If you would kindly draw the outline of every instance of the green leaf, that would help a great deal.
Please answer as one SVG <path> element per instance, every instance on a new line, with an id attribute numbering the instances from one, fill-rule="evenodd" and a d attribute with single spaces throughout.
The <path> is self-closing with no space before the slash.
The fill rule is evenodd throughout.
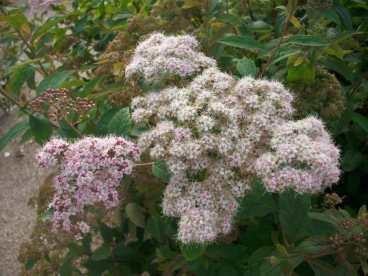
<path id="1" fill-rule="evenodd" d="M 104 242 L 109 243 L 113 242 L 113 230 L 107 225 L 101 221 L 99 219 L 98 223 L 99 227 L 99 230 L 104 241 Z"/>
<path id="2" fill-rule="evenodd" d="M 307 84 L 313 81 L 315 76 L 315 65 L 305 60 L 300 64 L 301 65 L 291 67 L 288 71 L 287 77 L 287 81 L 290 83 L 294 83 Z"/>
<path id="3" fill-rule="evenodd" d="M 52 134 L 52 126 L 49 120 L 43 118 L 39 118 L 31 115 L 30 117 L 29 115 L 29 123 L 33 136 L 34 134 L 35 140 L 36 142 L 41 145 L 49 140 Z"/>
<path id="4" fill-rule="evenodd" d="M 131 129 L 131 136 L 138 137 L 144 132 L 148 130 L 149 130 L 149 129 L 148 125 L 144 123 L 141 123 L 135 126 Z"/>
<path id="5" fill-rule="evenodd" d="M 54 210 L 50 209 L 41 214 L 37 216 L 36 220 L 38 221 L 39 220 L 52 216 L 54 214 Z"/>
<path id="6" fill-rule="evenodd" d="M 266 258 L 270 256 L 274 250 L 274 249 L 273 245 L 272 247 L 262 247 L 253 252 L 251 256 L 248 259 L 248 264 L 249 264 L 251 268 L 259 268 Z"/>
<path id="7" fill-rule="evenodd" d="M 41 93 L 41 92 L 45 91 L 49 88 L 55 89 L 60 88 L 63 83 L 74 71 L 59 71 L 61 72 L 56 72 L 46 77 L 41 81 L 36 89 L 36 93 L 38 97 Z"/>
<path id="8" fill-rule="evenodd" d="M 107 134 L 108 132 L 108 128 L 110 124 L 111 121 L 119 110 L 120 109 L 116 107 L 111 109 L 110 109 L 103 114 L 100 119 L 97 123 L 95 129 L 95 135 L 98 136 L 103 136 Z"/>
<path id="9" fill-rule="evenodd" d="M 262 20 L 259 20 L 255 21 L 250 21 L 248 24 L 250 29 L 254 32 L 261 32 L 261 33 L 265 32 L 269 32 L 271 29 L 269 24 Z"/>
<path id="10" fill-rule="evenodd" d="M 113 269 L 115 266 L 115 264 L 111 261 L 94 261 L 92 257 L 88 258 L 86 262 L 84 262 L 83 266 L 88 269 L 89 273 L 94 276 L 101 275 L 103 275 L 103 272 L 107 270 Z M 93 275 L 92 273 L 93 271 Z"/>
<path id="11" fill-rule="evenodd" d="M 286 259 L 288 260 L 283 260 L 280 264 L 280 269 L 281 275 L 286 276 L 290 276 L 292 274 L 293 270 L 293 261 L 290 259 Z"/>
<path id="12" fill-rule="evenodd" d="M 242 24 L 241 20 L 236 16 L 228 13 L 229 14 L 222 14 L 220 17 L 216 18 L 216 20 L 229 23 L 233 25 L 241 26 Z"/>
<path id="13" fill-rule="evenodd" d="M 331 274 L 334 268 L 333 266 L 325 262 L 318 259 L 310 259 L 308 262 L 309 265 L 312 269 L 316 276 L 331 276 Z"/>
<path id="14" fill-rule="evenodd" d="M 330 44 L 319 36 L 305 35 L 294 35 L 290 37 L 283 40 L 282 43 L 283 44 L 294 44 L 308 46 L 315 46 L 326 47 Z"/>
<path id="15" fill-rule="evenodd" d="M 332 7 L 332 8 L 338 15 L 340 19 L 342 29 L 349 31 L 352 31 L 353 29 L 352 20 L 349 12 L 343 5 L 339 0 L 333 0 Z"/>
<path id="16" fill-rule="evenodd" d="M 359 114 L 354 112 L 352 116 L 352 120 L 362 127 L 365 131 L 366 132 L 368 133 L 368 119 L 365 117 Z"/>
<path id="17" fill-rule="evenodd" d="M 119 257 L 125 258 L 131 256 L 135 254 L 135 250 L 134 249 L 130 247 L 125 245 L 125 241 L 123 241 L 116 245 L 116 246 L 114 250 L 113 254 Z"/>
<path id="18" fill-rule="evenodd" d="M 328 59 L 326 60 L 318 61 L 317 64 L 328 68 L 333 70 L 337 72 L 347 79 L 348 80 L 353 83 L 354 81 L 354 74 L 351 68 L 344 62 L 340 60 L 336 60 Z"/>
<path id="19" fill-rule="evenodd" d="M 16 138 L 18 136 L 26 131 L 30 128 L 28 119 L 26 120 L 18 123 L 12 127 L 11 127 L 9 131 L 3 135 L 0 139 L 0 151 L 10 142 Z"/>
<path id="20" fill-rule="evenodd" d="M 245 76 L 250 76 L 254 77 L 256 73 L 256 66 L 254 62 L 252 60 L 248 59 L 241 59 L 237 64 L 237 69 L 243 78 Z"/>
<path id="21" fill-rule="evenodd" d="M 13 73 L 10 79 L 10 81 L 6 87 L 6 91 L 11 93 L 14 96 L 19 97 L 19 94 L 23 85 L 33 77 L 34 79 L 34 73 L 37 69 L 38 68 L 31 65 L 28 65 L 28 66 L 21 68 Z"/>
<path id="22" fill-rule="evenodd" d="M 342 161 L 342 167 L 344 171 L 351 171 L 357 168 L 360 164 L 363 158 L 363 157 L 361 152 L 354 149 L 349 149 L 344 155 Z"/>
<path id="23" fill-rule="evenodd" d="M 131 85 L 127 83 L 114 83 L 108 86 L 103 88 L 99 93 L 95 94 L 93 94 L 93 98 L 96 99 L 114 92 L 120 90 L 124 89 L 122 88 L 130 87 Z"/>
<path id="24" fill-rule="evenodd" d="M 68 248 L 76 257 L 77 258 L 81 257 L 85 253 L 87 253 L 85 248 L 82 246 L 74 242 L 68 244 Z"/>
<path id="25" fill-rule="evenodd" d="M 337 212 L 333 212 L 335 211 L 331 209 L 328 209 L 321 213 L 313 212 L 311 212 L 307 215 L 313 219 L 324 221 L 332 224 L 336 226 L 337 226 L 338 222 L 342 219 L 342 217 L 341 213 Z"/>
<path id="26" fill-rule="evenodd" d="M 235 219 L 247 219 L 255 216 L 259 217 L 263 217 L 267 214 L 277 212 L 278 208 L 277 204 L 269 193 L 263 191 L 260 186 L 256 186 L 253 190 L 246 194 L 242 201 L 238 212 Z"/>
<path id="27" fill-rule="evenodd" d="M 68 276 L 73 275 L 73 267 L 71 263 L 70 262 L 66 262 L 68 263 L 65 263 L 61 266 L 60 271 L 60 276 Z"/>
<path id="28" fill-rule="evenodd" d="M 332 275 L 335 276 L 347 276 L 345 275 L 354 276 L 358 276 L 358 274 L 355 269 L 349 262 L 345 261 L 340 261 L 340 262 L 336 268 L 333 271 Z"/>
<path id="29" fill-rule="evenodd" d="M 207 246 L 206 244 L 196 244 L 192 245 L 182 244 L 181 247 L 181 252 L 187 261 L 192 261 L 203 255 L 206 250 Z"/>
<path id="30" fill-rule="evenodd" d="M 152 173 L 158 178 L 165 181 L 165 182 L 169 182 L 171 174 L 170 173 L 168 170 L 166 163 L 164 160 L 157 160 L 159 161 L 155 161 L 153 165 L 152 163 Z"/>
<path id="31" fill-rule="evenodd" d="M 281 210 L 279 215 L 280 221 L 282 225 L 285 238 L 289 241 L 294 242 L 305 236 L 308 232 L 310 227 L 310 218 L 308 217 L 308 213 L 310 209 L 311 203 L 310 197 L 306 195 L 296 195 L 294 191 L 288 190 L 282 194 L 279 198 L 279 206 Z"/>
<path id="32" fill-rule="evenodd" d="M 40 27 L 36 29 L 31 39 L 31 42 L 35 42 L 33 41 L 42 34 L 48 31 L 53 27 L 68 17 L 70 15 L 55 15 L 54 18 L 56 18 L 48 21 L 47 21 L 40 26 Z M 59 17 L 56 17 L 57 16 Z"/>
<path id="33" fill-rule="evenodd" d="M 88 14 L 85 14 L 83 17 L 75 22 L 75 34 L 79 35 L 84 29 L 87 23 L 88 18 Z"/>
<path id="34" fill-rule="evenodd" d="M 38 262 L 38 260 L 32 259 L 28 259 L 25 265 L 25 269 L 28 270 L 32 269 L 34 265 Z"/>
<path id="35" fill-rule="evenodd" d="M 111 256 L 112 253 L 108 244 L 103 244 L 102 246 L 98 248 L 93 252 L 92 257 L 91 255 L 92 260 L 97 261 L 103 260 Z"/>
<path id="36" fill-rule="evenodd" d="M 20 13 L 13 16 L 6 16 L 2 15 L 2 20 L 6 22 L 15 29 L 17 30 L 21 30 L 20 29 L 24 24 L 28 22 L 26 17 L 25 16 L 25 15 Z"/>
<path id="37" fill-rule="evenodd" d="M 311 237 L 303 241 L 295 250 L 296 252 L 300 252 L 311 255 L 316 254 L 322 252 L 326 252 L 331 249 L 330 245 L 332 244 L 326 236 L 317 236 L 315 237 Z"/>
<path id="38" fill-rule="evenodd" d="M 331 8 L 312 8 L 312 10 L 326 18 L 331 20 L 335 22 L 336 24 L 340 25 L 340 19 L 338 14 Z"/>
<path id="39" fill-rule="evenodd" d="M 146 227 L 145 226 L 145 216 L 143 212 L 141 207 L 134 203 L 128 203 L 126 206 L 125 210 L 127 215 L 132 222 L 136 225 L 142 228 Z"/>
<path id="40" fill-rule="evenodd" d="M 236 268 L 232 265 L 228 263 L 222 261 L 219 265 L 219 275 L 226 275 L 237 276 L 238 274 Z"/>
<path id="41" fill-rule="evenodd" d="M 359 209 L 357 217 L 359 218 L 360 217 L 364 216 L 367 210 L 367 208 L 365 204 L 363 206 L 362 205 L 360 209 Z"/>
<path id="42" fill-rule="evenodd" d="M 146 229 L 152 236 L 154 238 L 159 242 L 161 242 L 161 237 L 160 233 L 159 224 L 155 217 L 153 216 L 149 216 L 147 220 L 147 224 Z"/>
<path id="43" fill-rule="evenodd" d="M 276 249 L 282 254 L 286 256 L 287 256 L 289 255 L 287 251 L 284 246 L 283 246 L 280 244 L 276 244 Z"/>
<path id="44" fill-rule="evenodd" d="M 276 37 L 280 37 L 281 36 L 283 31 L 285 27 L 286 21 L 286 13 L 284 12 L 282 12 L 277 15 L 277 16 L 275 24 L 275 29 Z"/>
<path id="45" fill-rule="evenodd" d="M 300 51 L 295 49 L 284 47 L 280 47 L 275 54 L 270 63 L 270 65 L 272 65 L 284 59 L 297 54 L 301 52 Z M 267 52 L 266 55 L 262 55 L 262 57 L 266 56 L 267 58 L 268 56 Z M 260 55 L 259 59 L 261 57 Z"/>
<path id="46" fill-rule="evenodd" d="M 229 36 L 223 38 L 219 40 L 219 42 L 227 45 L 239 48 L 250 50 L 266 50 L 265 46 L 261 43 L 250 37 L 240 36 Z"/>
<path id="47" fill-rule="evenodd" d="M 60 119 L 59 122 L 58 120 L 60 128 L 57 131 L 57 135 L 62 136 L 60 137 L 71 138 L 80 138 L 78 134 L 69 126 L 67 122 L 64 119 L 60 121 Z"/>
<path id="48" fill-rule="evenodd" d="M 113 118 L 110 123 L 108 127 L 108 133 L 111 134 L 115 134 L 119 136 L 129 136 L 131 125 L 131 121 L 130 117 L 129 108 L 127 107 L 118 112 Z"/>

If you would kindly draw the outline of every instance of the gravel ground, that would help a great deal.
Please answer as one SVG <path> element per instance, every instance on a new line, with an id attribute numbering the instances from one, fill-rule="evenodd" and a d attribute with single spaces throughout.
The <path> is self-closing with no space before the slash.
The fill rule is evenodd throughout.
<path id="1" fill-rule="evenodd" d="M 36 163 L 35 155 L 39 147 L 34 141 L 30 141 L 23 145 L 19 145 L 20 137 L 8 144 L 0 153 L 0 252 L 0 276 L 19 275 L 20 269 L 20 265 L 17 260 L 17 257 L 20 243 L 27 241 L 36 220 L 36 209 L 31 207 L 27 204 L 29 198 L 37 195 L 38 189 L 48 172 L 44 170 L 39 170 Z M 18 110 L 13 110 L 8 114 L 0 114 L 0 138 L 14 125 L 27 117 L 24 117 L 14 120 Z"/>

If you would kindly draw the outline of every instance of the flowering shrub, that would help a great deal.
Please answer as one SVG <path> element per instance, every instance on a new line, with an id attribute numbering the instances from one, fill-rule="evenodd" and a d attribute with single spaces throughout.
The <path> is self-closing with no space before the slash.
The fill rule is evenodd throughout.
<path id="1" fill-rule="evenodd" d="M 102 138 L 86 137 L 72 144 L 66 142 L 61 139 L 54 138 L 43 147 L 37 155 L 40 167 L 46 168 L 56 164 L 60 164 L 60 170 L 54 179 L 54 184 L 56 192 L 48 208 L 53 212 L 51 219 L 55 228 L 60 228 L 74 235 L 76 239 L 81 239 L 81 233 L 88 233 L 90 228 L 85 222 L 81 221 L 74 222 L 71 218 L 81 214 L 85 211 L 85 207 L 92 205 L 102 205 L 104 208 L 109 209 L 118 205 L 119 201 L 117 188 L 118 188 L 124 175 L 130 175 L 134 166 L 133 161 L 139 160 L 139 151 L 135 144 L 119 137 L 110 136 L 112 137 Z"/>
<path id="2" fill-rule="evenodd" d="M 185 88 L 169 87 L 159 92 L 151 92 L 143 97 L 137 97 L 132 100 L 132 118 L 137 123 L 153 120 L 157 126 L 142 134 L 137 143 L 142 152 L 148 149 L 153 160 L 165 159 L 172 175 L 164 194 L 163 205 L 163 213 L 169 216 L 180 217 L 178 239 L 185 243 L 201 243 L 214 241 L 218 235 L 229 234 L 233 220 L 239 205 L 237 199 L 243 198 L 245 190 L 252 189 L 255 177 L 261 177 L 268 192 L 281 192 L 289 188 L 301 193 L 311 193 L 321 191 L 323 185 L 328 186 L 338 181 L 339 171 L 339 152 L 333 145 L 321 122 L 316 117 L 297 122 L 287 123 L 293 111 L 290 104 L 293 98 L 289 91 L 280 83 L 275 81 L 261 80 L 246 77 L 237 81 L 231 76 L 221 72 L 214 66 L 205 70 Z M 159 48 L 153 43 L 158 35 L 163 40 L 162 35 L 155 34 L 140 44 L 138 54 L 142 47 L 148 53 L 166 51 L 166 60 L 170 60 L 172 51 L 165 45 Z M 166 38 L 176 49 L 192 46 L 194 38 L 183 36 Z M 149 65 L 153 68 L 161 68 L 161 61 L 153 59 Z M 126 69 L 126 76 L 135 65 L 137 57 L 134 57 L 132 63 Z M 276 157 L 266 153 L 270 147 L 276 150 Z M 199 67 L 202 61 L 194 59 L 199 64 L 193 67 Z M 166 71 L 165 75 L 178 73 Z M 146 70 L 143 63 L 140 70 Z"/>

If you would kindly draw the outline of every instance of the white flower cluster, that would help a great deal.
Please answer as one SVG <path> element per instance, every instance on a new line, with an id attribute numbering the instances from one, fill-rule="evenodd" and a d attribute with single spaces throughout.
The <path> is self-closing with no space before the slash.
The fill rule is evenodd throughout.
<path id="1" fill-rule="evenodd" d="M 276 129 L 270 143 L 272 151 L 264 154 L 257 160 L 256 169 L 258 174 L 262 179 L 267 191 L 272 192 L 282 192 L 289 188 L 293 189 L 299 193 L 312 193 L 320 191 L 322 185 L 329 186 L 338 181 L 340 173 L 338 168 L 339 164 L 339 151 L 333 144 L 321 121 L 313 117 L 310 117 L 300 121 L 287 123 L 280 126 Z"/>
<path id="2" fill-rule="evenodd" d="M 207 57 L 202 53 L 197 51 L 199 45 L 197 41 L 194 37 L 187 35 L 176 37 L 173 36 L 167 37 L 160 33 L 156 33 L 151 35 L 148 39 L 139 44 L 135 51 L 135 54 L 131 63 L 125 68 L 126 77 L 130 79 L 133 75 L 142 76 L 149 82 L 156 82 L 162 79 L 166 75 L 171 75 L 183 77 L 187 77 L 196 73 L 205 68 L 212 67 L 217 63 L 212 59 Z"/>
<path id="3" fill-rule="evenodd" d="M 170 87 L 158 92 L 150 92 L 145 96 L 132 99 L 132 118 L 136 123 L 154 121 L 157 125 L 141 135 L 138 141 L 138 146 L 142 152 L 149 150 L 153 160 L 165 159 L 172 176 L 164 193 L 163 214 L 179 218 L 178 239 L 185 243 L 202 243 L 214 241 L 218 236 L 227 234 L 231 231 L 232 221 L 238 207 L 238 199 L 242 198 L 246 190 L 250 189 L 256 178 L 262 178 L 268 191 L 281 192 L 287 188 L 291 188 L 301 193 L 310 193 L 321 189 L 322 185 L 330 185 L 337 180 L 339 175 L 338 162 L 339 151 L 334 147 L 321 122 L 313 117 L 299 122 L 288 122 L 293 112 L 291 102 L 293 98 L 289 91 L 279 82 L 245 77 L 238 80 L 220 71 L 209 62 L 204 67 L 209 67 L 195 77 L 191 83 L 185 87 Z M 134 68 L 140 68 L 139 72 L 148 80 L 159 78 L 162 72 L 168 72 L 161 59 L 162 48 L 157 49 L 155 39 L 161 41 L 190 40 L 187 36 L 174 38 L 165 38 L 161 35 L 154 35 L 140 45 L 136 55 L 144 53 L 147 61 L 152 53 L 149 65 L 142 63 L 138 66 L 136 57 L 129 67 L 128 74 Z M 159 68 L 156 74 L 147 73 L 146 68 Z M 186 60 L 184 55 L 181 61 L 191 65 L 193 59 Z M 169 57 L 177 51 L 167 51 Z M 156 60 L 155 50 L 160 58 Z M 185 42 L 192 46 L 195 42 Z M 194 70 L 187 73 L 193 74 Z"/>
<path id="4" fill-rule="evenodd" d="M 216 68 L 209 68 L 194 79 L 188 87 L 181 88 L 171 87 L 161 91 L 150 93 L 144 97 L 137 97 L 132 100 L 132 117 L 135 122 L 148 121 L 153 115 L 157 122 L 156 127 L 140 136 L 138 147 L 143 151 L 149 149 L 152 159 L 164 159 L 173 175 L 166 189 L 163 201 L 163 214 L 180 217 L 178 238 L 185 243 L 193 242 L 200 243 L 214 240 L 218 235 L 230 233 L 232 221 L 238 206 L 237 198 L 242 197 L 256 175 L 255 160 L 261 154 L 266 152 L 273 128 L 284 121 L 293 112 L 290 103 L 293 97 L 280 83 L 244 78 L 238 82 L 230 76 L 221 72 Z M 204 181 L 199 180 L 202 174 Z"/>

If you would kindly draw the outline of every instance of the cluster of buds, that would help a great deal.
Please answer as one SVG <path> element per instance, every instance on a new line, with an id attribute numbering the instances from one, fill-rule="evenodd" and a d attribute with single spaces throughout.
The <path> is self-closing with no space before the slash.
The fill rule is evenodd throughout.
<path id="1" fill-rule="evenodd" d="M 51 203 L 49 205 L 49 210 L 53 211 L 51 219 L 55 228 L 61 228 L 73 235 L 77 239 L 81 239 L 81 234 L 89 232 L 89 227 L 84 221 L 78 221 L 78 217 L 84 212 L 85 207 L 93 205 L 109 209 L 119 204 L 117 187 L 118 188 L 124 175 L 131 174 L 135 161 L 139 161 L 139 149 L 135 144 L 120 137 L 109 136 L 111 137 L 101 138 L 87 137 L 72 144 L 62 140 L 54 138 L 43 147 L 37 155 L 39 166 L 43 168 L 49 167 L 56 164 L 60 164 L 60 169 L 54 180 L 54 184 L 56 192 Z"/>
<path id="2" fill-rule="evenodd" d="M 96 105 L 93 102 L 86 99 L 77 97 L 75 100 L 68 96 L 69 91 L 64 88 L 61 89 L 48 89 L 44 92 L 41 93 L 39 97 L 30 102 L 28 108 L 32 110 L 32 113 L 46 113 L 45 109 L 49 106 L 47 113 L 50 117 L 56 120 L 58 119 L 61 120 L 64 118 L 74 118 L 75 114 L 79 114 L 76 123 L 85 117 L 88 118 L 91 116 L 86 113 Z"/>
<path id="3" fill-rule="evenodd" d="M 293 96 L 280 82 L 243 77 L 239 81 L 215 68 L 215 60 L 208 61 L 192 50 L 196 48 L 198 44 L 192 36 L 166 37 L 160 34 L 155 34 L 139 45 L 132 62 L 126 69 L 126 76 L 131 77 L 135 74 L 142 76 L 149 82 L 161 80 L 167 76 L 196 76 L 186 87 L 169 87 L 159 92 L 150 92 L 145 96 L 132 99 L 132 119 L 137 123 L 155 120 L 156 126 L 141 135 L 138 141 L 138 146 L 142 152 L 149 150 L 152 160 L 165 159 L 172 176 L 165 191 L 162 205 L 164 215 L 179 217 L 178 239 L 184 243 L 199 243 L 212 242 L 218 237 L 231 233 L 234 216 L 238 207 L 238 202 L 251 187 L 257 178 L 262 178 L 267 190 L 280 193 L 289 187 L 300 193 L 309 193 L 318 191 L 336 181 L 339 175 L 338 162 L 339 152 L 333 145 L 322 123 L 315 118 L 293 123 L 289 122 L 293 111 L 291 104 Z M 187 65 L 190 69 L 181 74 L 182 65 Z"/>
<path id="4" fill-rule="evenodd" d="M 211 58 L 207 57 L 202 53 L 197 51 L 199 44 L 197 40 L 194 37 L 187 35 L 176 37 L 173 36 L 167 37 L 160 33 L 156 33 L 151 35 L 148 39 L 140 43 L 135 50 L 135 54 L 131 62 L 125 69 L 126 78 L 128 79 L 134 76 L 142 76 L 148 82 L 158 82 L 163 79 L 166 75 L 179 76 L 184 78 L 190 76 L 199 72 L 203 69 L 215 66 L 217 62 Z"/>

